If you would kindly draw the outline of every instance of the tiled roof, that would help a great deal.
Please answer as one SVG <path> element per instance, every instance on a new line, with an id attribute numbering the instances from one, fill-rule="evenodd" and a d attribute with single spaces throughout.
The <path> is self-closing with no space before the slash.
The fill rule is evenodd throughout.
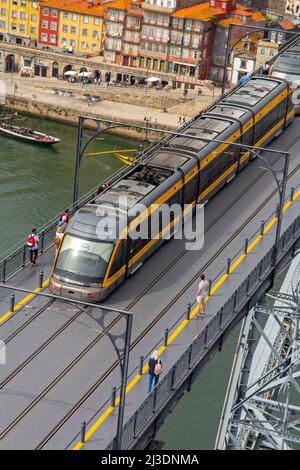
<path id="1" fill-rule="evenodd" d="M 217 25 L 222 27 L 229 28 L 230 23 L 231 24 L 235 24 L 240 25 L 238 24 L 243 24 L 243 21 L 239 18 L 226 18 L 228 19 L 221 20 L 217 22 Z"/>
<path id="2" fill-rule="evenodd" d="M 291 30 L 296 28 L 296 26 L 292 21 L 288 20 L 283 20 L 278 23 L 283 29 L 287 30 Z"/>
<path id="3" fill-rule="evenodd" d="M 208 20 L 216 16 L 224 14 L 223 10 L 217 7 L 211 7 L 209 2 L 204 3 L 181 9 L 174 12 L 171 16 L 175 17 L 201 20 L 203 21 Z"/>
<path id="4" fill-rule="evenodd" d="M 102 3 L 97 0 L 93 0 L 91 3 L 86 0 L 50 0 L 48 1 L 41 2 L 41 6 L 43 7 L 72 12 L 85 14 L 93 16 L 99 16 L 99 17 L 103 16 L 105 10 L 107 6 L 113 2 L 106 3 Z"/>
<path id="5" fill-rule="evenodd" d="M 232 13 L 240 16 L 252 16 L 252 12 L 250 12 L 244 9 L 235 9 L 237 10 L 233 10 Z"/>
<path id="6" fill-rule="evenodd" d="M 252 19 L 256 21 L 264 21 L 265 19 L 264 14 L 263 16 L 260 12 L 256 11 L 258 12 L 252 12 Z"/>

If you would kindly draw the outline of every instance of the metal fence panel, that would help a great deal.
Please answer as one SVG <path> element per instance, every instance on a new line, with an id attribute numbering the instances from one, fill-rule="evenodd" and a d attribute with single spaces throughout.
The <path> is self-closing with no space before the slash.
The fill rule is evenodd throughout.
<path id="1" fill-rule="evenodd" d="M 207 329 L 206 338 L 207 342 L 209 342 L 214 338 L 216 334 L 219 330 L 220 322 L 220 311 L 218 311 L 216 315 L 211 319 L 206 328 Z"/>
<path id="2" fill-rule="evenodd" d="M 272 246 L 272 248 L 266 254 L 263 258 L 261 262 L 261 269 L 260 273 L 261 275 L 265 273 L 270 266 L 272 262 L 273 254 L 274 251 Z"/>
<path id="3" fill-rule="evenodd" d="M 166 375 L 159 383 L 157 388 L 156 405 L 156 410 L 162 404 L 169 395 L 171 391 L 172 385 L 172 380 L 173 370 L 171 369 Z"/>
<path id="4" fill-rule="evenodd" d="M 222 323 L 226 321 L 228 317 L 229 317 L 233 314 L 235 301 L 234 295 L 232 295 L 224 305 L 222 308 L 222 313 L 221 311 L 222 319 Z"/>
<path id="5" fill-rule="evenodd" d="M 249 276 L 249 283 L 248 285 L 250 291 L 259 281 L 261 272 L 261 261 L 252 271 Z"/>
<path id="6" fill-rule="evenodd" d="M 192 344 L 191 359 L 191 364 L 193 364 L 198 358 L 201 355 L 205 348 L 205 330 L 203 330 L 198 337 Z"/>
<path id="7" fill-rule="evenodd" d="M 152 416 L 153 418 L 154 400 L 154 392 L 151 392 L 146 399 L 139 408 L 137 412 L 136 430 L 137 434 L 141 428 L 147 423 Z"/>
<path id="8" fill-rule="evenodd" d="M 242 283 L 239 287 L 236 292 L 236 297 L 235 306 L 239 306 L 245 298 L 247 295 L 248 290 L 248 286 L 249 278 L 247 277 Z"/>
<path id="9" fill-rule="evenodd" d="M 188 368 L 189 366 L 189 358 L 190 352 L 188 348 L 174 366 L 175 370 L 173 387 L 174 386 L 175 387 L 179 385 L 180 384 L 183 377 L 187 375 Z"/>
<path id="10" fill-rule="evenodd" d="M 122 435 L 122 449 L 127 449 L 132 441 L 134 437 L 135 415 L 136 417 L 135 413 L 124 426 L 123 428 Z"/>

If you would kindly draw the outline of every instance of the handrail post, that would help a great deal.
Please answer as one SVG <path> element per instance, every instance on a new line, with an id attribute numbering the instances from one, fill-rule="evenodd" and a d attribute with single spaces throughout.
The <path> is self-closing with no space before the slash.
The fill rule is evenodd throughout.
<path id="1" fill-rule="evenodd" d="M 164 346 L 167 347 L 168 343 L 168 341 L 169 329 L 167 328 L 165 329 L 164 338 Z"/>
<path id="2" fill-rule="evenodd" d="M 248 238 L 246 238 L 244 244 L 244 254 L 248 254 L 248 246 L 249 242 Z"/>
<path id="3" fill-rule="evenodd" d="M 24 245 L 23 248 L 23 261 L 22 266 L 25 267 L 26 261 L 26 245 Z"/>
<path id="4" fill-rule="evenodd" d="M 116 388 L 115 385 L 112 389 L 111 396 L 111 407 L 115 408 L 116 404 Z"/>
<path id="5" fill-rule="evenodd" d="M 86 427 L 86 423 L 84 420 L 81 424 L 81 443 L 83 443 L 84 445 L 85 441 Z"/>
<path id="6" fill-rule="evenodd" d="M 12 294 L 10 297 L 10 311 L 13 312 L 14 312 L 15 302 L 15 294 Z"/>
<path id="7" fill-rule="evenodd" d="M 290 201 L 293 202 L 294 198 L 294 195 L 295 189 L 293 186 L 291 189 L 290 197 Z"/>
<path id="8" fill-rule="evenodd" d="M 3 262 L 2 278 L 2 282 L 5 283 L 6 281 L 6 262 L 7 264 L 6 258 Z"/>
<path id="9" fill-rule="evenodd" d="M 229 258 L 227 259 L 226 274 L 228 275 L 230 274 L 231 260 L 231 258 Z"/>
<path id="10" fill-rule="evenodd" d="M 191 307 L 191 303 L 190 302 L 187 304 L 186 315 L 186 320 L 190 320 Z"/>
<path id="11" fill-rule="evenodd" d="M 142 376 L 143 374 L 144 361 L 144 357 L 142 356 L 140 356 L 139 367 L 139 375 Z"/>
<path id="12" fill-rule="evenodd" d="M 39 287 L 41 290 L 43 286 L 43 282 L 44 272 L 42 271 L 40 271 L 39 276 Z"/>

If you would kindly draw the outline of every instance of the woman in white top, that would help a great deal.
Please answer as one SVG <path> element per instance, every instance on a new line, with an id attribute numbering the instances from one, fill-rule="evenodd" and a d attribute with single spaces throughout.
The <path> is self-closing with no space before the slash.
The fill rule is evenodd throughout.
<path id="1" fill-rule="evenodd" d="M 198 310 L 196 316 L 197 317 L 199 317 L 205 313 L 206 305 L 205 301 L 206 297 L 209 293 L 209 282 L 205 279 L 205 275 L 201 273 L 199 287 L 197 295 Z"/>

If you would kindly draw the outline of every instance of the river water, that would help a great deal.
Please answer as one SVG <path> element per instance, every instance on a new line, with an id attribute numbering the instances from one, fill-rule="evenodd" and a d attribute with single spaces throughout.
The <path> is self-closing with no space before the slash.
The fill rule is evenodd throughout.
<path id="1" fill-rule="evenodd" d="M 72 202 L 75 155 L 77 132 L 75 127 L 51 122 L 42 119 L 21 116 L 15 121 L 17 125 L 31 127 L 63 139 L 63 141 L 52 149 L 26 144 L 0 136 L 0 257 L 15 244 L 26 237 L 33 226 L 40 227 Z M 157 438 L 165 443 L 164 449 L 209 449 L 213 448 L 229 375 L 240 328 L 236 328 L 231 334 L 220 353 L 214 357 L 194 384 L 190 393 L 185 395 L 159 432 Z M 109 155 L 84 158 L 81 166 L 79 195 L 86 193 L 123 165 L 118 159 Z M 104 140 L 98 140 L 88 148 L 89 152 L 135 147 L 136 143 L 129 139 L 106 135 Z"/>
<path id="2" fill-rule="evenodd" d="M 64 208 L 72 203 L 75 155 L 77 136 L 77 131 L 75 127 L 51 122 L 41 119 L 19 115 L 15 122 L 19 126 L 30 127 L 61 138 L 62 142 L 51 148 L 36 146 L 11 139 L 0 135 L 0 212 L 1 216 L 0 233 L 0 254 L 2 254 L 15 243 L 25 238 L 26 234 L 35 226 L 40 227 Z M 83 195 L 123 165 L 117 158 L 110 155 L 102 155 L 100 156 L 83 158 L 80 173 L 79 195 Z M 129 139 L 121 138 L 105 134 L 105 139 L 97 140 L 88 147 L 87 152 L 104 151 L 114 149 L 132 148 L 133 142 Z"/>

